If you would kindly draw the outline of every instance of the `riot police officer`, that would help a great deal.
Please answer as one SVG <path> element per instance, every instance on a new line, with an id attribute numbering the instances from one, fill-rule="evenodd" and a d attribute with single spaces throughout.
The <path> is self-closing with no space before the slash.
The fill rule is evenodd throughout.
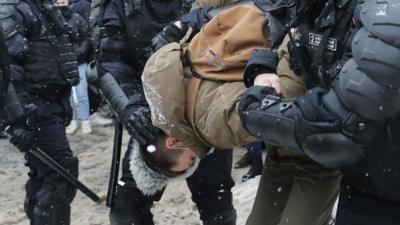
<path id="1" fill-rule="evenodd" d="M 6 44 L 11 58 L 10 67 L 10 80 L 19 98 L 15 101 L 20 101 L 24 109 L 23 116 L 11 121 L 11 142 L 23 152 L 25 152 L 26 164 L 29 168 L 29 179 L 26 185 L 26 194 L 24 206 L 25 211 L 32 225 L 51 225 L 70 224 L 70 205 L 76 193 L 76 189 L 55 173 L 37 158 L 27 151 L 31 148 L 39 148 L 64 167 L 74 176 L 78 176 L 78 159 L 74 157 L 65 134 L 65 127 L 71 119 L 71 108 L 68 100 L 70 95 L 71 86 L 79 82 L 76 59 L 67 27 L 65 21 L 60 12 L 51 1 L 27 0 L 14 1 L 15 4 L 2 4 L 0 8 L 12 16 L 2 19 L 6 40 Z M 4 111 L 10 111 L 6 107 Z"/>
<path id="2" fill-rule="evenodd" d="M 98 68 L 100 88 L 129 134 L 143 145 L 150 142 L 158 132 L 151 123 L 150 116 L 150 111 L 143 93 L 141 81 L 141 74 L 146 61 L 154 50 L 151 40 L 171 22 L 179 20 L 179 16 L 190 8 L 190 2 L 183 2 L 179 0 L 157 1 L 131 1 L 114 0 L 103 2 L 98 12 L 102 12 L 99 23 L 101 27 L 100 40 L 98 44 L 96 57 Z M 200 217 L 205 225 L 223 224 L 232 225 L 236 223 L 236 212 L 233 207 L 231 188 L 235 185 L 230 175 L 232 155 L 231 151 L 211 154 L 202 161 L 197 172 L 191 177 L 187 179 L 188 185 L 192 193 L 192 198 L 199 208 Z M 139 188 L 138 183 L 148 182 L 140 174 L 132 173 L 130 164 L 135 164 L 131 159 L 133 145 L 130 144 L 124 158 L 122 179 L 117 188 L 115 203 L 110 212 L 110 218 L 111 224 L 129 225 L 136 224 L 150 225 L 154 224 L 150 209 L 154 201 L 160 200 L 163 190 L 159 191 L 148 189 L 144 190 Z M 119 102 L 119 94 L 111 88 L 107 78 L 111 74 L 128 98 L 129 103 Z M 164 31 L 178 39 L 184 36 L 185 32 L 174 26 L 170 26 Z M 212 173 L 211 170 L 219 170 L 219 174 Z"/>
<path id="3" fill-rule="evenodd" d="M 285 100 L 277 96 L 271 87 L 252 87 L 242 98 L 240 111 L 243 124 L 249 132 L 265 141 L 269 141 L 299 154 L 306 154 L 314 160 L 328 167 L 341 167 L 343 177 L 336 224 L 398 224 L 400 219 L 397 213 L 400 208 L 398 169 L 395 162 L 399 157 L 398 133 L 399 93 L 398 62 L 400 58 L 399 31 L 398 26 L 400 19 L 398 12 L 391 6 L 399 4 L 395 0 L 379 2 L 375 1 L 334 0 L 328 1 L 281 1 L 257 1 L 257 5 L 269 15 L 273 37 L 271 41 L 282 39 L 287 34 L 279 59 L 272 53 L 258 53 L 251 58 L 245 77 L 250 86 L 260 73 L 270 73 L 266 76 L 281 76 L 281 88 L 288 88 L 300 85 L 309 90 L 304 95 L 292 100 Z"/>

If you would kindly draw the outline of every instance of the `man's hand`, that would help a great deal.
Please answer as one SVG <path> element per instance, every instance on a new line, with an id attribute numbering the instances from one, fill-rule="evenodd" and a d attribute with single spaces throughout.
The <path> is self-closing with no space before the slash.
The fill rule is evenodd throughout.
<path id="1" fill-rule="evenodd" d="M 23 106 L 24 113 L 13 121 L 11 128 L 7 129 L 7 133 L 11 135 L 10 143 L 17 147 L 21 152 L 26 152 L 30 149 L 35 147 L 35 133 L 34 128 L 37 124 L 38 117 L 37 106 L 32 103 Z"/>
<path id="2" fill-rule="evenodd" d="M 124 111 L 122 115 L 121 121 L 123 125 L 130 135 L 138 141 L 140 145 L 146 145 L 151 143 L 155 140 L 158 133 L 159 133 L 159 129 L 153 126 L 151 120 L 151 114 L 150 109 L 146 106 L 128 106 Z"/>
<path id="3" fill-rule="evenodd" d="M 279 81 L 279 77 L 275 74 L 271 73 L 265 73 L 257 76 L 254 81 L 254 85 L 263 86 L 268 86 L 272 87 L 277 91 L 275 92 L 279 95 L 281 94 L 281 90 Z"/>
<path id="4" fill-rule="evenodd" d="M 16 147 L 22 152 L 27 152 L 27 151 L 35 146 L 35 133 L 28 128 L 20 127 L 14 127 L 8 132 L 11 136 L 10 143 L 14 145 Z"/>

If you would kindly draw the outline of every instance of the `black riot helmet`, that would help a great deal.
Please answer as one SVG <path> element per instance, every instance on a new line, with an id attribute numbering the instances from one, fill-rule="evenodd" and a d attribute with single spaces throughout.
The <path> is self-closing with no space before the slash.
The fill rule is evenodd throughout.
<path id="1" fill-rule="evenodd" d="M 167 23 L 178 19 L 181 14 L 182 4 L 183 6 L 182 0 L 142 0 L 143 4 L 143 8 L 146 15 L 152 20 L 158 23 Z"/>

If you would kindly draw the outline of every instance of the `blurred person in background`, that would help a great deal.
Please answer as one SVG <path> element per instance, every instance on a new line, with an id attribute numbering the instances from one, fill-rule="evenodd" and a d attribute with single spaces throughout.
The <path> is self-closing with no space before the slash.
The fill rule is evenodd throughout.
<path id="1" fill-rule="evenodd" d="M 244 175 L 242 177 L 241 181 L 244 182 L 255 177 L 259 175 L 261 175 L 263 169 L 262 152 L 262 151 L 266 149 L 266 144 L 262 142 L 258 141 L 251 143 L 244 146 L 246 148 L 247 152 L 242 158 L 241 160 L 246 157 L 247 158 L 248 157 L 249 159 L 250 170 Z M 235 168 L 239 164 L 240 160 L 239 161 L 239 162 L 235 164 Z"/>
<path id="2" fill-rule="evenodd" d="M 71 0 L 71 8 L 74 13 L 78 13 L 80 16 L 86 20 L 89 25 L 90 8 L 91 0 Z"/>
<path id="3" fill-rule="evenodd" d="M 66 130 L 66 134 L 74 134 L 77 130 L 79 125 L 78 120 L 81 122 L 82 133 L 89 134 L 92 132 L 91 125 L 89 119 L 89 109 L 88 86 L 86 76 L 86 68 L 90 58 L 90 48 L 91 48 L 89 36 L 89 26 L 87 21 L 77 13 L 74 13 L 71 8 L 69 0 L 59 0 L 58 7 L 68 24 L 68 28 L 73 42 L 73 47 L 77 56 L 78 68 L 80 80 L 78 84 L 72 88 L 72 91 L 70 100 L 73 110 L 73 118 Z"/>

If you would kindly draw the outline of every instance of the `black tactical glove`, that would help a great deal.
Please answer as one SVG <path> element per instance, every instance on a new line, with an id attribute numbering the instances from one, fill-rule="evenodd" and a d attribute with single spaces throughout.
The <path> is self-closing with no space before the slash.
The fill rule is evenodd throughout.
<path id="1" fill-rule="evenodd" d="M 295 101 L 299 108 L 302 113 L 303 117 L 307 120 L 311 122 L 322 122 L 320 121 L 329 122 L 334 122 L 335 120 L 339 120 L 339 118 L 333 115 L 324 105 L 322 101 L 322 97 L 326 94 L 326 90 L 322 88 L 318 87 L 317 87 L 307 91 L 304 96 L 298 97 Z"/>
<path id="2" fill-rule="evenodd" d="M 35 146 L 35 133 L 30 129 L 25 127 L 21 127 L 17 126 L 18 127 L 14 127 L 8 132 L 11 136 L 10 143 L 14 145 L 16 147 L 22 152 L 27 152 L 27 151 Z"/>
<path id="3" fill-rule="evenodd" d="M 212 17 L 208 12 L 213 8 L 207 7 L 203 7 L 205 8 L 201 8 L 195 9 L 188 13 L 181 16 L 181 20 L 182 28 L 183 31 L 187 31 L 190 26 L 193 30 L 194 35 L 195 34 L 199 32 L 204 24 L 205 24 L 212 19 Z"/>
<path id="4" fill-rule="evenodd" d="M 178 42 L 184 37 L 185 33 L 184 31 L 183 31 L 174 24 L 172 23 L 167 26 L 159 33 L 152 39 L 152 43 L 154 50 L 155 51 L 156 51 L 163 46 L 169 43 L 176 42 Z"/>
<path id="5" fill-rule="evenodd" d="M 150 110 L 148 106 L 140 105 L 129 105 L 122 113 L 121 121 L 123 125 L 130 135 L 138 141 L 140 145 L 146 145 L 151 143 L 155 141 L 156 137 L 159 132 L 158 128 L 154 127 L 151 121 L 151 114 Z"/>
<path id="6" fill-rule="evenodd" d="M 335 131 L 343 133 L 355 140 L 362 145 L 368 145 L 371 140 L 382 126 L 382 121 L 371 121 L 364 119 L 350 110 L 345 108 L 343 104 L 338 102 L 335 106 L 335 110 L 328 109 L 324 98 L 328 94 L 328 90 L 318 87 L 316 87 L 307 91 L 304 96 L 302 96 L 296 99 L 296 104 L 301 112 L 303 118 L 311 124 L 316 125 L 323 123 L 323 126 L 331 125 L 332 131 Z"/>
<path id="7" fill-rule="evenodd" d="M 34 128 L 37 124 L 38 115 L 37 108 L 35 104 L 29 104 L 23 106 L 24 115 L 16 119 L 11 128 L 7 131 L 11 136 L 10 143 L 17 147 L 21 152 L 25 152 L 34 147 L 36 143 L 35 140 L 35 135 Z"/>

